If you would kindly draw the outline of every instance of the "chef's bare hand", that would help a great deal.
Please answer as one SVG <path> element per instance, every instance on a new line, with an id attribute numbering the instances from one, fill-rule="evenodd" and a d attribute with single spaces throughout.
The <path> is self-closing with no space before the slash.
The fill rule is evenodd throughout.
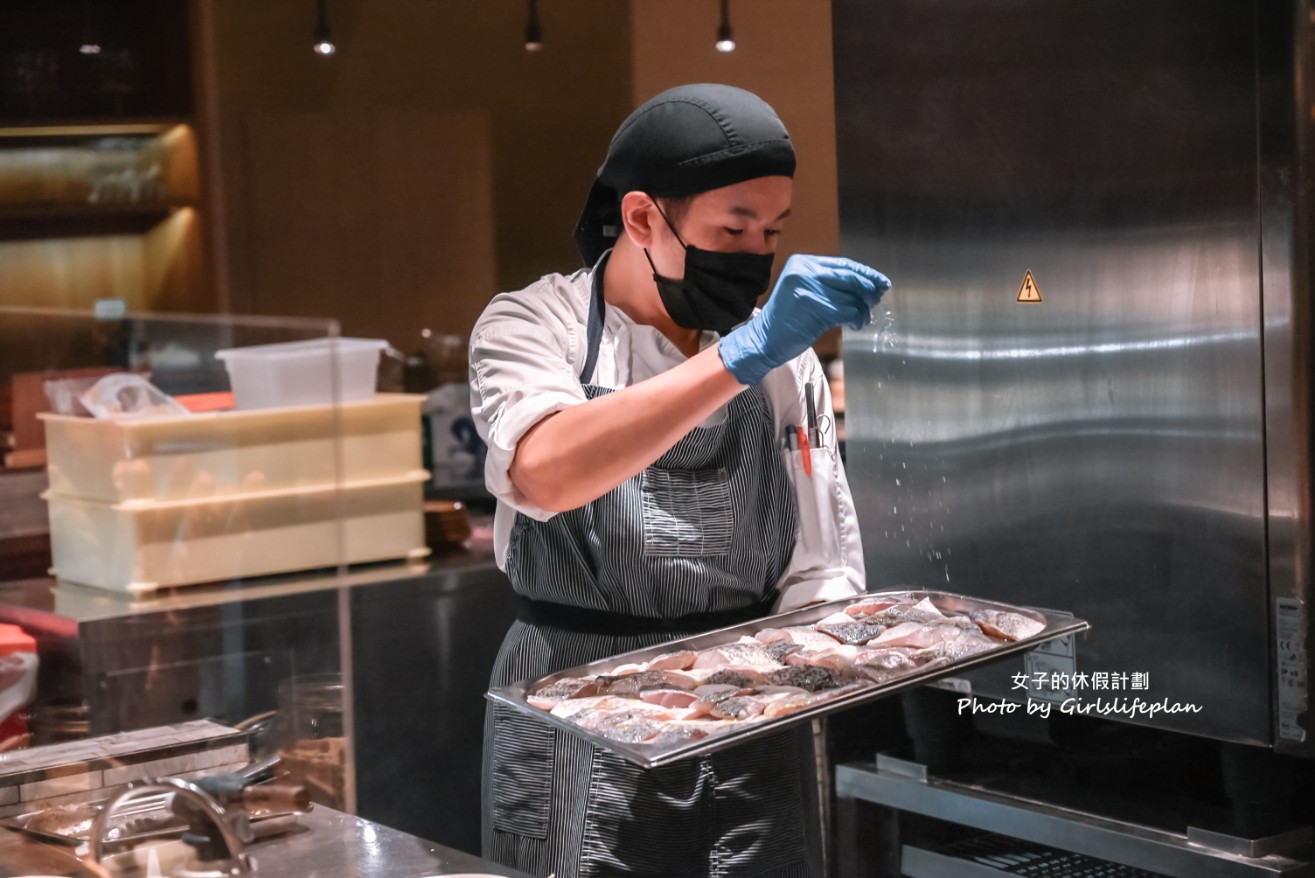
<path id="1" fill-rule="evenodd" d="M 826 256 L 792 255 L 788 260 L 768 301 L 762 310 L 720 340 L 719 352 L 725 367 L 744 385 L 758 384 L 770 370 L 800 355 L 826 331 L 840 325 L 859 330 L 869 322 L 871 311 L 890 287 L 890 281 L 875 269 L 847 258 Z"/>

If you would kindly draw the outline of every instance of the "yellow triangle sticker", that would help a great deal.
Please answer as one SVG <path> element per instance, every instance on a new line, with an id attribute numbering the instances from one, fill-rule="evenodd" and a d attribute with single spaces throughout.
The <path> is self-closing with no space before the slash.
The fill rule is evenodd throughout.
<path id="1" fill-rule="evenodd" d="M 1043 300 L 1034 278 L 1030 270 L 1026 270 L 1024 278 L 1017 296 L 1016 301 L 1022 303 L 1041 303 Z"/>

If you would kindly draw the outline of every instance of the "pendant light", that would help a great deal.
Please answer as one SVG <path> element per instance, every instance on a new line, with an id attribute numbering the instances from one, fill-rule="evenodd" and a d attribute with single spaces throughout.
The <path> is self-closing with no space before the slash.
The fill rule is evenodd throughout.
<path id="1" fill-rule="evenodd" d="M 724 53 L 729 53 L 734 51 L 736 47 L 731 26 L 729 22 L 728 0 L 720 0 L 721 14 L 721 22 L 717 32 L 717 38 L 715 44 L 717 51 Z"/>
<path id="2" fill-rule="evenodd" d="M 83 0 L 83 38 L 79 47 L 79 53 L 86 55 L 99 55 L 102 51 L 102 47 L 99 41 L 95 39 L 90 0 Z"/>
<path id="3" fill-rule="evenodd" d="M 542 29 L 537 14 L 537 0 L 529 0 L 529 17 L 525 33 L 525 51 L 530 52 L 537 52 L 543 50 L 543 40 Z"/>
<path id="4" fill-rule="evenodd" d="M 317 0 L 317 16 L 313 38 L 313 52 L 322 57 L 329 57 L 335 54 L 336 46 L 333 41 L 328 22 L 326 7 L 326 0 Z"/>

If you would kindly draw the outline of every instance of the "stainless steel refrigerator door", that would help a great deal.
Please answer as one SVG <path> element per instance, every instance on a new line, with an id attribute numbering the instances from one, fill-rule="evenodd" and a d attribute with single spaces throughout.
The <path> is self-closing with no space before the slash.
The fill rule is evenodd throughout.
<path id="1" fill-rule="evenodd" d="M 867 330 L 845 336 L 848 468 L 860 517 L 871 589 L 897 584 L 943 589 L 1022 605 L 1065 608 L 1090 621 L 1093 630 L 1077 647 L 1078 674 L 1143 675 L 1145 698 L 1199 708 L 1132 721 L 1228 740 L 1268 743 L 1272 738 L 1259 243 L 1255 3 L 1181 0 L 1055 3 L 1050 0 L 835 0 L 834 11 L 837 129 L 843 251 L 885 271 L 895 284 Z M 1007 678 L 975 676 L 976 691 L 1018 698 Z M 1070 681 L 1091 697 L 1092 677 Z"/>

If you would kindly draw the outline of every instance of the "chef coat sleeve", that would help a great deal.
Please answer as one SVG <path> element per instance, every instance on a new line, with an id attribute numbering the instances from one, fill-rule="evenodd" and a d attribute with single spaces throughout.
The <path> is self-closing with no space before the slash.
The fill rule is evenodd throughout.
<path id="1" fill-rule="evenodd" d="M 509 472 L 520 438 L 546 416 L 587 400 L 573 366 L 580 334 L 567 313 L 556 314 L 554 297 L 533 294 L 533 289 L 495 297 L 477 323 L 471 335 L 470 356 L 471 410 L 477 430 L 488 446 L 484 477 L 489 492 L 498 500 L 537 520 L 547 520 L 555 514 L 531 504 L 512 482 Z"/>
<path id="2" fill-rule="evenodd" d="M 812 383 L 820 422 L 832 425 L 811 457 L 812 475 L 808 476 L 802 467 L 801 452 L 781 449 L 798 504 L 798 522 L 794 555 L 778 584 L 779 598 L 775 611 L 782 612 L 816 602 L 853 596 L 865 590 L 864 558 L 852 496 L 836 443 L 832 404 L 827 380 L 815 353 L 811 349 L 792 362 L 769 373 L 762 385 L 773 407 L 778 438 L 787 424 L 806 424 L 805 383 Z"/>

